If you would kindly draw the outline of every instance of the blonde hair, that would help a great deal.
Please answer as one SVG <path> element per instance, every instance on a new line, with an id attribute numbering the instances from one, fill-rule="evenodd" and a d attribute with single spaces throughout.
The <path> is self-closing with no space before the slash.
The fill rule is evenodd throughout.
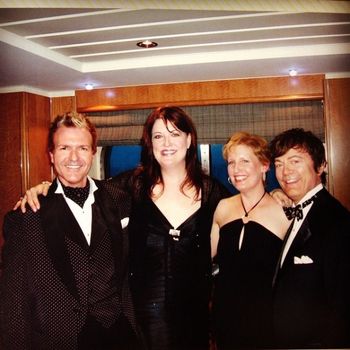
<path id="1" fill-rule="evenodd" d="M 48 149 L 51 153 L 54 149 L 54 135 L 59 127 L 63 126 L 68 127 L 84 128 L 88 130 L 92 137 L 92 150 L 95 155 L 97 148 L 97 135 L 95 126 L 91 123 L 89 119 L 83 114 L 75 112 L 69 112 L 62 115 L 57 116 L 51 124 L 49 131 L 48 140 Z"/>
<path id="2" fill-rule="evenodd" d="M 250 134 L 247 132 L 241 131 L 233 134 L 223 148 L 223 156 L 225 160 L 227 160 L 229 152 L 234 147 L 238 145 L 245 145 L 251 148 L 253 152 L 262 164 L 266 165 L 270 165 L 270 154 L 268 146 L 268 142 L 262 137 L 257 135 Z"/>

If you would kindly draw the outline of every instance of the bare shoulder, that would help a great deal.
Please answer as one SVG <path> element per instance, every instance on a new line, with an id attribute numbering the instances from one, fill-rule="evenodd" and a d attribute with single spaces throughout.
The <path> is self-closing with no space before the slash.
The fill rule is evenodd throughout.
<path id="1" fill-rule="evenodd" d="M 239 197 L 238 195 L 235 195 L 228 198 L 222 199 L 219 203 L 216 209 L 215 214 L 215 218 L 217 223 L 221 226 L 225 223 L 234 219 L 237 215 L 239 211 L 239 206 L 240 202 Z"/>
<path id="2" fill-rule="evenodd" d="M 238 195 L 235 195 L 230 197 L 221 199 L 218 204 L 216 210 L 219 211 L 223 211 L 223 212 L 228 210 L 237 204 Z"/>
<path id="3" fill-rule="evenodd" d="M 284 212 L 283 207 L 276 202 L 271 196 L 267 196 L 264 208 L 264 216 L 268 219 L 267 226 L 272 232 L 282 239 L 283 239 L 286 232 L 290 224 Z"/>

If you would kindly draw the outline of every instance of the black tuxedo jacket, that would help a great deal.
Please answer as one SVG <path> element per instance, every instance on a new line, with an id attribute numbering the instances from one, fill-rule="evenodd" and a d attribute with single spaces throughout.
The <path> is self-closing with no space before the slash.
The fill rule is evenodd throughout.
<path id="1" fill-rule="evenodd" d="M 277 348 L 291 347 L 296 348 L 319 348 L 350 347 L 350 214 L 341 204 L 323 188 L 318 194 L 287 254 L 282 267 L 279 271 L 274 289 L 274 324 L 276 344 Z M 300 263 L 297 258 L 303 258 L 304 263 Z"/>
<path id="2" fill-rule="evenodd" d="M 87 244 L 79 226 L 61 194 L 55 194 L 56 185 L 52 184 L 47 197 L 41 197 L 41 209 L 35 213 L 29 209 L 23 215 L 19 210 L 6 214 L 4 225 L 5 243 L 3 253 L 3 268 L 0 286 L 0 327 L 1 349 L 7 350 L 20 349 L 75 349 L 77 345 L 77 337 L 87 317 L 87 310 L 82 305 L 78 295 L 77 282 L 81 277 L 73 270 L 65 242 L 65 236 L 80 245 Z M 92 206 L 92 239 L 89 249 L 94 252 L 107 228 L 111 238 L 119 297 L 120 302 L 115 311 L 118 318 L 123 314 L 129 319 L 130 324 L 135 325 L 132 307 L 127 285 L 127 246 L 125 242 L 125 233 L 122 228 L 119 208 L 115 204 L 116 200 L 124 206 L 128 205 L 127 196 L 120 200 L 118 191 L 111 193 L 107 192 L 102 183 L 95 181 L 99 189 L 94 192 L 95 202 Z M 96 220 L 97 209 L 103 220 Z"/>

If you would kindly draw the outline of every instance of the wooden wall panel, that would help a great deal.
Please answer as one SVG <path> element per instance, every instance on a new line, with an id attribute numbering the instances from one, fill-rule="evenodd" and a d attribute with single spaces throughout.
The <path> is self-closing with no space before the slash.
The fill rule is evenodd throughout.
<path id="1" fill-rule="evenodd" d="M 50 123 L 50 100 L 46 97 L 26 93 L 25 106 L 26 106 L 24 122 L 26 129 L 25 131 L 27 136 L 26 145 L 25 144 L 26 150 L 27 171 L 25 175 L 24 187 L 27 189 L 39 183 L 44 180 L 51 180 L 51 168 L 48 155 L 47 154 L 47 140 L 48 130 Z"/>
<path id="2" fill-rule="evenodd" d="M 0 181 L 0 191 L 1 195 L 0 206 L 0 226 L 2 231 L 4 214 L 11 209 L 22 193 L 21 165 L 21 131 L 20 127 L 21 99 L 22 93 L 11 93 L 9 94 L 0 94 L 0 117 L 1 121 L 0 134 L 0 168 L 1 172 Z M 2 244 L 2 233 L 0 236 L 0 247 Z"/>
<path id="3" fill-rule="evenodd" d="M 23 192 L 30 187 L 40 182 L 44 179 L 51 179 L 51 171 L 49 162 L 47 156 L 47 136 L 50 119 L 50 98 L 22 92 L 20 93 L 10 93 L 0 94 L 0 116 L 1 120 L 0 137 L 0 168 L 1 172 L 0 183 L 0 192 L 2 198 L 0 202 L 0 224 L 2 229 L 4 214 L 11 209 Z M 0 235 L 0 246 L 3 242 L 2 235 Z"/>
<path id="4" fill-rule="evenodd" d="M 350 159 L 349 155 L 350 147 L 350 139 L 349 135 L 350 127 L 350 78 L 343 78 L 341 79 L 329 79 L 325 80 L 325 110 L 327 143 L 329 183 L 329 188 L 333 195 L 338 199 L 350 210 Z"/>
<path id="5" fill-rule="evenodd" d="M 60 115 L 64 113 L 72 111 L 76 111 L 76 107 L 75 96 L 67 96 L 63 97 L 55 97 L 51 98 L 51 112 L 50 110 L 51 120 L 52 120 L 58 115 Z"/>
<path id="6" fill-rule="evenodd" d="M 77 110 L 82 112 L 92 111 L 115 110 L 156 107 L 162 105 L 171 104 L 184 105 L 203 105 L 232 103 L 265 102 L 284 100 L 311 99 L 319 99 L 323 97 L 323 85 L 324 75 L 309 75 L 311 76 L 281 77 L 230 80 L 184 83 L 151 85 L 127 87 L 99 89 L 89 91 L 85 90 L 76 90 L 76 96 Z"/>

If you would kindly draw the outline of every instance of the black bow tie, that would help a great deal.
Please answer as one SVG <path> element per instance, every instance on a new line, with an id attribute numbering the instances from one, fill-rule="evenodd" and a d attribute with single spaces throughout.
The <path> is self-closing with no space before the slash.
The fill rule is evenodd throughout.
<path id="1" fill-rule="evenodd" d="M 88 180 L 86 186 L 82 188 L 80 187 L 75 188 L 62 185 L 62 187 L 66 196 L 72 200 L 80 206 L 83 207 L 85 202 L 89 195 L 89 182 Z"/>
<path id="2" fill-rule="evenodd" d="M 314 196 L 307 200 L 301 204 L 296 205 L 298 206 L 292 207 L 285 207 L 283 208 L 288 220 L 293 220 L 291 219 L 296 218 L 298 221 L 303 219 L 303 208 L 304 208 L 313 202 L 316 197 L 316 195 L 314 195 Z"/>

